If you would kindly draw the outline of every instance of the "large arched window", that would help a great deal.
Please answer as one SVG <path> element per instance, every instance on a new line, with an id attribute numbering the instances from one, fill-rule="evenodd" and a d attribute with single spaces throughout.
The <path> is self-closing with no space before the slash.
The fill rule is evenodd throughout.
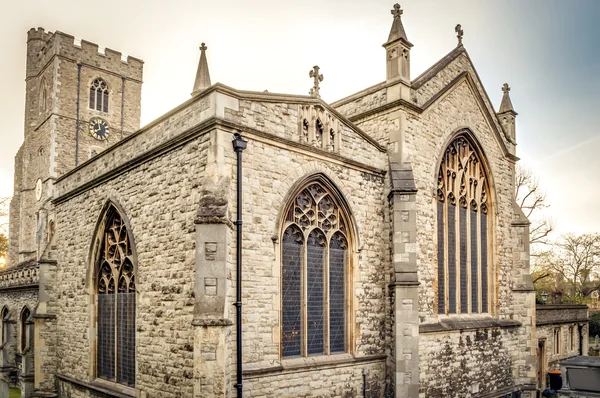
<path id="1" fill-rule="evenodd" d="M 134 256 L 132 248 L 133 241 L 121 215 L 114 207 L 110 206 L 103 221 L 101 242 L 99 247 L 95 279 L 97 298 L 97 377 L 129 386 L 135 386 L 135 325 L 136 305 Z"/>
<path id="2" fill-rule="evenodd" d="M 331 190 L 320 182 L 314 181 L 305 186 L 294 198 L 286 212 L 286 218 L 282 233 L 282 325 L 281 348 L 283 357 L 302 356 L 339 353 L 348 351 L 348 313 L 349 269 L 350 253 L 347 227 L 349 218 Z"/>
<path id="3" fill-rule="evenodd" d="M 103 79 L 97 77 L 92 83 L 90 87 L 90 98 L 89 105 L 90 109 L 93 109 L 104 112 L 108 112 L 109 92 L 107 84 Z"/>
<path id="4" fill-rule="evenodd" d="M 488 215 L 488 203 L 489 181 L 481 155 L 476 147 L 466 134 L 461 134 L 450 143 L 443 153 L 438 175 L 437 202 L 437 226 L 438 298 L 437 302 L 438 314 L 451 314 L 488 313 L 490 301 L 489 296 L 490 276 L 489 267 L 491 263 L 489 246 L 490 242 L 491 219 Z"/>

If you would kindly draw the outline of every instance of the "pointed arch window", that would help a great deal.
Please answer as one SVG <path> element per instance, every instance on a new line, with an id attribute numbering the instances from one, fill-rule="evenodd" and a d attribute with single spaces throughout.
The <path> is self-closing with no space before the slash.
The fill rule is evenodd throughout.
<path id="1" fill-rule="evenodd" d="M 136 297 L 134 257 L 131 237 L 123 218 L 116 209 L 110 208 L 105 218 L 104 229 L 98 257 L 96 278 L 97 300 L 97 377 L 124 385 L 135 386 L 135 345 L 136 341 L 135 330 Z"/>
<path id="2" fill-rule="evenodd" d="M 349 264 L 350 256 L 347 226 L 349 219 L 331 191 L 319 182 L 312 182 L 299 192 L 287 209 L 282 241 L 282 330 L 281 343 L 282 357 L 318 355 L 348 352 L 348 318 Z"/>
<path id="3" fill-rule="evenodd" d="M 489 181 L 478 150 L 465 133 L 461 134 L 449 144 L 444 152 L 438 173 L 437 196 L 437 259 L 438 266 L 437 277 L 437 302 L 438 314 L 451 314 L 488 313 L 490 301 L 489 296 L 490 276 L 489 267 L 491 263 L 489 246 L 490 242 L 489 232 L 492 219 L 488 215 L 488 203 Z"/>
<path id="4" fill-rule="evenodd" d="M 93 109 L 104 112 L 108 112 L 109 92 L 107 83 L 101 78 L 96 78 L 92 83 L 90 87 L 90 96 L 89 105 L 90 109 Z"/>
<path id="5" fill-rule="evenodd" d="M 21 312 L 20 321 L 19 320 L 20 326 L 20 353 L 24 353 L 28 350 L 29 346 L 30 334 L 30 330 L 29 325 L 31 321 L 30 318 L 31 314 L 30 310 L 26 307 L 24 307 Z"/>
<path id="6" fill-rule="evenodd" d="M 2 331 L 1 342 L 2 346 L 3 346 L 8 342 L 9 336 L 9 325 L 10 323 L 9 310 L 6 306 L 2 308 L 1 316 L 2 324 L 2 328 L 1 333 Z"/>

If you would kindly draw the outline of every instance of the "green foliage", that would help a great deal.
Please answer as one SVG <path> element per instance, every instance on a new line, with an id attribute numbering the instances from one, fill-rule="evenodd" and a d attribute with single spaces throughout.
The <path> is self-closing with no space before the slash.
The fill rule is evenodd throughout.
<path id="1" fill-rule="evenodd" d="M 8 240 L 7 236 L 3 233 L 0 233 L 0 258 L 4 257 L 5 258 L 7 253 L 8 247 Z"/>
<path id="2" fill-rule="evenodd" d="M 589 317 L 589 335 L 592 340 L 596 335 L 600 335 L 600 313 L 597 313 Z"/>

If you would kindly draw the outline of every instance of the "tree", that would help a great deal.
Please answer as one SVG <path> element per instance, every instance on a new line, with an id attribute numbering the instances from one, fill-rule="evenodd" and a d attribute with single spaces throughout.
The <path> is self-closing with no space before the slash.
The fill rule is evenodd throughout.
<path id="1" fill-rule="evenodd" d="M 539 188 L 539 180 L 535 177 L 530 169 L 525 169 L 517 166 L 515 174 L 515 196 L 517 203 L 531 223 L 530 228 L 530 246 L 534 255 L 539 254 L 541 246 L 549 243 L 549 234 L 554 230 L 554 224 L 550 218 L 544 217 L 543 210 L 550 206 L 546 201 L 546 194 Z"/>
<path id="2" fill-rule="evenodd" d="M 6 235 L 2 233 L 0 233 L 0 258 L 2 258 L 6 259 L 6 255 L 8 250 L 8 239 Z"/>
<path id="3" fill-rule="evenodd" d="M 562 293 L 569 301 L 580 302 L 582 298 L 588 296 L 591 292 L 600 288 L 600 234 L 585 234 L 581 235 L 567 234 L 562 236 L 549 250 L 545 252 L 537 259 L 537 263 L 540 268 L 539 275 L 546 273 L 553 278 L 538 278 L 538 289 L 542 288 L 549 291 Z"/>
<path id="4" fill-rule="evenodd" d="M 6 234 L 8 225 L 9 219 L 9 209 L 11 197 L 7 196 L 9 197 L 0 197 L 0 232 L 4 231 Z"/>

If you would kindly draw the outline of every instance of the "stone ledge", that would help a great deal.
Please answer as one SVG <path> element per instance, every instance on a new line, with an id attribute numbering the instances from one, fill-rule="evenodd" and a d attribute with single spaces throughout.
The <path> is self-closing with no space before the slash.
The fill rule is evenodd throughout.
<path id="1" fill-rule="evenodd" d="M 586 323 L 586 324 L 590 321 L 587 319 L 568 319 L 566 320 L 551 320 L 536 322 L 536 326 L 558 325 L 565 324 L 569 324 Z"/>
<path id="2" fill-rule="evenodd" d="M 359 357 L 355 357 L 350 354 L 335 354 L 330 356 L 324 356 L 283 360 L 281 365 L 277 366 L 254 369 L 246 370 L 242 373 L 245 377 L 254 378 L 258 378 L 262 376 L 273 376 L 286 374 L 324 369 L 341 366 L 346 367 L 356 365 L 362 363 L 385 361 L 389 357 L 385 354 Z"/>
<path id="3" fill-rule="evenodd" d="M 195 326 L 229 326 L 233 325 L 233 321 L 229 319 L 193 319 L 192 321 L 192 325 Z"/>
<path id="4" fill-rule="evenodd" d="M 78 388 L 103 394 L 108 397 L 115 398 L 130 398 L 135 397 L 135 389 L 125 387 L 121 392 L 104 385 L 104 383 L 98 382 L 94 382 L 90 383 L 74 379 L 70 377 L 63 375 L 57 374 L 56 376 L 60 381 L 68 383 Z"/>
<path id="5" fill-rule="evenodd" d="M 492 318 L 481 318 L 479 319 L 444 319 L 437 323 L 419 325 L 419 333 L 432 333 L 450 331 L 458 331 L 474 329 L 495 328 L 507 328 L 518 327 L 522 325 L 522 323 L 514 320 L 504 320 Z"/>

